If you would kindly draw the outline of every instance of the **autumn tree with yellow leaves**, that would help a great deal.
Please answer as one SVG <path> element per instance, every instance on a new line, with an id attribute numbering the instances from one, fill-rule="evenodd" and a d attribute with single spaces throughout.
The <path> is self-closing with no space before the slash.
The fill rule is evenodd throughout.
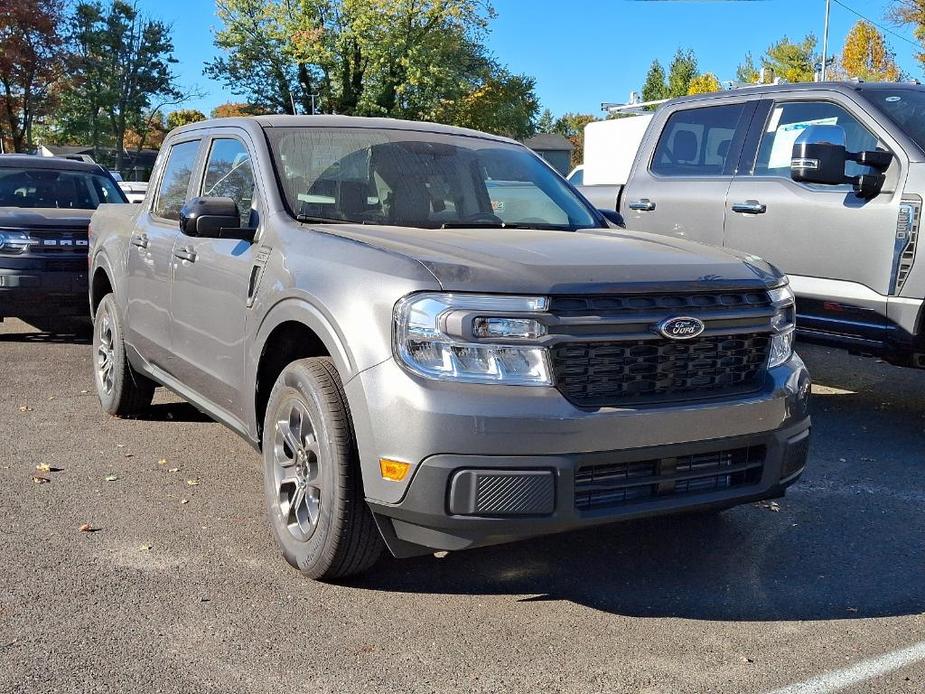
<path id="1" fill-rule="evenodd" d="M 867 21 L 859 20 L 852 28 L 846 37 L 838 68 L 839 78 L 857 78 L 866 81 L 896 81 L 900 79 L 901 73 L 895 61 L 894 55 L 887 45 L 881 32 Z"/>

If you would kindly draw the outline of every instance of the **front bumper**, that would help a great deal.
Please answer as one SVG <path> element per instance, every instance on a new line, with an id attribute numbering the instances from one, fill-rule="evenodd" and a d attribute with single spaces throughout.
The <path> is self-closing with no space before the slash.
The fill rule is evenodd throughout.
<path id="1" fill-rule="evenodd" d="M 769 372 L 762 391 L 725 400 L 630 408 L 577 409 L 552 388 L 452 384 L 416 379 L 390 360 L 360 374 L 346 384 L 356 429 L 367 499 L 391 551 L 398 556 L 482 546 L 630 518 L 708 507 L 721 507 L 783 495 L 784 488 L 800 476 L 806 459 L 810 424 L 808 412 L 809 375 L 798 356 Z M 584 492 L 576 489 L 576 472 L 593 466 L 666 460 L 746 449 L 760 452 L 760 463 L 741 484 L 675 493 L 674 484 L 656 484 L 651 495 L 624 503 L 586 506 L 578 502 Z M 491 513 L 479 514 L 476 496 L 480 472 L 538 473 L 533 487 L 508 478 L 493 487 Z M 382 480 L 378 466 L 379 457 L 408 461 L 413 467 L 404 483 Z"/>
<path id="2" fill-rule="evenodd" d="M 18 317 L 22 318 L 88 316 L 89 310 L 87 266 L 86 257 L 71 259 L 40 259 L 24 257 L 0 258 L 0 317 Z"/>

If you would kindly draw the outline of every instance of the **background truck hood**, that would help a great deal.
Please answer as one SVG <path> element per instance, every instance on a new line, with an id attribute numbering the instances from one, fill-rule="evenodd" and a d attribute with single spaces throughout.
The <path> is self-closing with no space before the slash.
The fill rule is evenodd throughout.
<path id="1" fill-rule="evenodd" d="M 734 287 L 779 284 L 781 275 L 774 267 L 756 257 L 734 255 L 721 249 L 647 233 L 596 229 L 572 232 L 518 229 L 429 229 L 352 225 L 314 226 L 317 231 L 349 239 L 415 259 L 428 268 L 446 291 L 478 291 L 508 293 L 584 293 L 592 288 L 596 292 L 623 291 L 651 291 L 666 284 L 715 289 Z"/>
<path id="2" fill-rule="evenodd" d="M 94 210 L 83 210 L 48 208 L 32 208 L 0 207 L 0 228 L 27 229 L 32 228 L 39 229 L 43 228 L 66 229 L 86 229 Z"/>

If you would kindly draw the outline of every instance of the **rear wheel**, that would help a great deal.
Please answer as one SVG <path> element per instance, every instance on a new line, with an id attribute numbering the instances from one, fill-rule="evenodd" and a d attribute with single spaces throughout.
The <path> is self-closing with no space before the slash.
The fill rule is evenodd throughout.
<path id="1" fill-rule="evenodd" d="M 150 405 L 154 394 L 155 384 L 131 367 L 127 359 L 123 339 L 122 323 L 114 295 L 110 293 L 104 296 L 97 309 L 93 329 L 93 352 L 95 380 L 100 401 L 104 410 L 110 414 L 121 417 L 126 417 L 139 414 Z"/>
<path id="2" fill-rule="evenodd" d="M 348 406 L 341 381 L 330 358 L 309 358 L 294 362 L 284 369 L 270 394 L 263 431 L 263 447 L 266 503 L 274 536 L 288 562 L 311 578 L 330 580 L 365 571 L 376 562 L 382 551 L 382 541 L 364 497 L 358 457 Z"/>

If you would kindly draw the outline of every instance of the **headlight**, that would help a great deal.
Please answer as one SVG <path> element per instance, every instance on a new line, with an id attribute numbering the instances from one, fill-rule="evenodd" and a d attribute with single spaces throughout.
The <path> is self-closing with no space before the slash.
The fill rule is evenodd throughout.
<path id="1" fill-rule="evenodd" d="M 546 332 L 546 326 L 528 314 L 544 312 L 548 304 L 546 297 L 530 297 L 429 293 L 409 295 L 397 303 L 394 312 L 394 349 L 397 360 L 413 372 L 428 378 L 476 383 L 551 386 L 552 381 L 547 350 L 539 345 L 517 344 L 541 338 Z"/>
<path id="2" fill-rule="evenodd" d="M 789 360 L 793 353 L 793 348 L 795 321 L 795 302 L 794 295 L 788 283 L 769 291 L 769 295 L 775 311 L 771 324 L 774 332 L 772 338 L 768 368 L 779 366 Z"/>
<path id="3" fill-rule="evenodd" d="M 0 253 L 9 254 L 18 254 L 23 252 L 34 243 L 27 232 L 10 230 L 0 230 Z"/>

